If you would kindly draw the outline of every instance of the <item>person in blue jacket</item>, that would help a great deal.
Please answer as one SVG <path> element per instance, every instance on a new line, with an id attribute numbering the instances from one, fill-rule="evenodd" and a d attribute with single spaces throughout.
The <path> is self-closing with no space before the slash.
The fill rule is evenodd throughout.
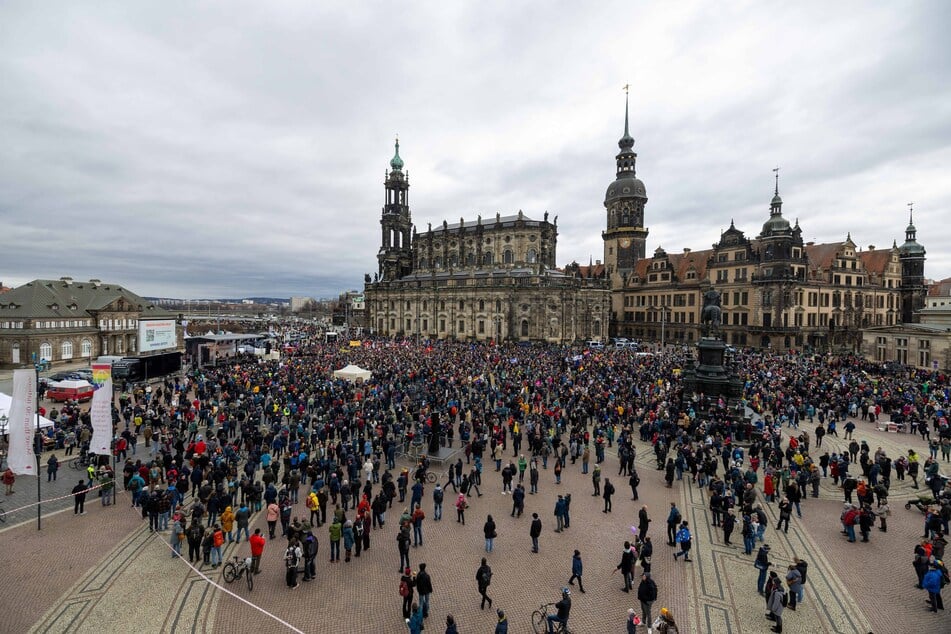
<path id="1" fill-rule="evenodd" d="M 922 586 L 929 594 L 929 599 L 931 606 L 931 611 L 936 612 L 944 609 L 941 594 L 943 572 L 936 564 L 932 564 L 929 570 L 924 576 L 922 582 Z"/>

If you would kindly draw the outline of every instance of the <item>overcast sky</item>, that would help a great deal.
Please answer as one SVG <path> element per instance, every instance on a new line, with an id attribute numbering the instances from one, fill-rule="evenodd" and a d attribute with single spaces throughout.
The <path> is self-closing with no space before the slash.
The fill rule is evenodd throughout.
<path id="1" fill-rule="evenodd" d="M 363 273 L 376 271 L 384 177 L 397 133 L 410 179 L 410 206 L 416 226 L 513 213 L 559 216 L 558 265 L 603 258 L 604 192 L 614 177 L 616 144 L 623 130 L 624 83 L 631 86 L 631 131 L 638 154 L 637 174 L 647 185 L 648 251 L 709 248 L 731 221 L 753 238 L 767 218 L 777 164 L 786 218 L 799 219 L 805 240 L 842 241 L 850 231 L 857 245 L 883 248 L 903 239 L 912 200 L 920 240 L 928 250 L 927 276 L 951 276 L 951 43 L 951 1 L 884 3 L 856 2 L 520 2 L 338 3 L 280 0 L 273 2 L 45 2 L 4 0 L 0 10 L 0 282 L 13 286 L 38 277 L 98 278 L 123 284 L 140 294 L 182 297 L 330 295 L 363 285 Z"/>

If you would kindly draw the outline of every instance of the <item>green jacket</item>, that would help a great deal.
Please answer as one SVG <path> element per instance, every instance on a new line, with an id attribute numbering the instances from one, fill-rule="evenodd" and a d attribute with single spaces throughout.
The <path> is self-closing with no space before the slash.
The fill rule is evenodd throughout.
<path id="1" fill-rule="evenodd" d="M 329 530 L 330 541 L 340 541 L 342 533 L 342 526 L 339 522 L 330 523 Z"/>

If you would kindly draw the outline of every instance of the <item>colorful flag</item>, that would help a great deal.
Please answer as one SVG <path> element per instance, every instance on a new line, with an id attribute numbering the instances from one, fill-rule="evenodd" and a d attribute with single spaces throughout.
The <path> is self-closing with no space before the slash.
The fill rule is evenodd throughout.
<path id="1" fill-rule="evenodd" d="M 33 449 L 32 440 L 37 429 L 38 423 L 36 407 L 37 403 L 36 378 L 36 369 L 14 369 L 12 402 L 10 406 L 8 426 L 9 444 L 8 466 L 15 474 L 37 476 L 36 459 Z"/>
<path id="2" fill-rule="evenodd" d="M 113 397 L 112 382 L 109 378 L 93 395 L 90 412 L 93 434 L 90 444 L 89 451 L 97 455 L 109 455 L 110 451 L 113 427 L 112 422 L 112 413 Z"/>

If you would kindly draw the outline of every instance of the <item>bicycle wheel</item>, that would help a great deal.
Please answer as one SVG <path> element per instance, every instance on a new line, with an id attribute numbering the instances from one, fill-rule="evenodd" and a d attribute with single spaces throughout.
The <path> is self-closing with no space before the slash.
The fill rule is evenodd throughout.
<path id="1" fill-rule="evenodd" d="M 532 623 L 533 629 L 536 634 L 547 634 L 547 614 L 539 610 L 535 610 L 532 614 Z"/>
<path id="2" fill-rule="evenodd" d="M 427 472 L 426 478 L 427 482 L 433 484 L 437 482 L 438 478 L 437 474 L 433 472 Z"/>
<path id="3" fill-rule="evenodd" d="M 244 571 L 244 575 L 246 578 L 249 591 L 253 591 L 253 584 L 254 586 L 253 576 L 254 576 L 251 570 L 245 567 Z"/>
<path id="4" fill-rule="evenodd" d="M 226 582 L 229 583 L 233 582 L 237 578 L 238 574 L 236 565 L 232 562 L 229 562 L 224 565 L 223 572 L 223 577 Z"/>

